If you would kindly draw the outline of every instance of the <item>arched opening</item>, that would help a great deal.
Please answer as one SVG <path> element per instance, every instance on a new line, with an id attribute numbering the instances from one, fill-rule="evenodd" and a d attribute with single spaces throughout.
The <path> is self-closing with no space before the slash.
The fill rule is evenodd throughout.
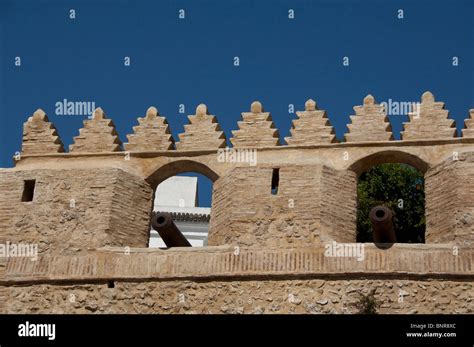
<path id="1" fill-rule="evenodd" d="M 203 175 L 209 179 L 213 182 L 217 180 L 219 176 L 216 172 L 206 165 L 199 162 L 194 161 L 190 160 L 177 160 L 161 166 L 150 175 L 146 180 L 154 189 L 162 182 L 168 178 L 182 173 L 188 172 L 192 172 Z"/>
<path id="2" fill-rule="evenodd" d="M 147 179 L 155 188 L 151 218 L 157 214 L 157 222 L 164 213 L 169 216 L 178 230 L 192 247 L 201 247 L 207 245 L 212 202 L 213 182 L 218 178 L 217 174 L 204 164 L 187 160 L 182 160 L 163 165 Z M 151 224 L 149 244 L 149 248 L 166 248 L 171 246 L 166 244 L 167 240 L 163 235 L 162 230 L 155 230 Z"/>
<path id="3" fill-rule="evenodd" d="M 425 243 L 425 208 L 424 173 L 412 166 L 405 163 L 383 163 L 371 167 L 359 174 L 357 189 L 358 202 L 357 207 L 357 242 L 416 243 Z"/>
<path id="4" fill-rule="evenodd" d="M 423 160 L 417 156 L 406 152 L 394 150 L 387 150 L 374 153 L 356 161 L 349 168 L 349 170 L 353 171 L 359 176 L 368 170 L 372 167 L 383 164 L 390 163 L 401 163 L 406 164 L 413 167 L 419 171 L 423 174 L 425 174 L 429 167 L 428 163 Z"/>

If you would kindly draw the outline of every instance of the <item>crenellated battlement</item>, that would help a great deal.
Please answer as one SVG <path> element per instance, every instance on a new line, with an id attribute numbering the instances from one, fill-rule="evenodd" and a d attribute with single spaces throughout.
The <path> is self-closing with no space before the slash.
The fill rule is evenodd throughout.
<path id="1" fill-rule="evenodd" d="M 94 112 L 92 119 L 84 120 L 84 127 L 79 130 L 79 136 L 74 137 L 74 143 L 70 147 L 70 152 L 77 152 L 81 153 L 86 152 L 112 152 L 121 151 L 122 143 L 115 128 L 115 126 L 112 120 L 107 118 L 104 112 L 101 108 L 97 108 Z"/>
<path id="2" fill-rule="evenodd" d="M 146 116 L 138 119 L 139 126 L 133 126 L 134 134 L 127 135 L 129 142 L 124 145 L 125 151 L 152 151 L 169 150 L 174 149 L 175 143 L 170 131 L 168 123 L 165 117 L 160 116 L 157 109 L 154 107 L 149 107 L 146 113 Z"/>
<path id="3" fill-rule="evenodd" d="M 186 132 L 179 134 L 179 142 L 174 141 L 168 122 L 164 116 L 159 115 L 158 110 L 153 106 L 148 109 L 145 117 L 138 118 L 138 126 L 133 127 L 133 134 L 127 134 L 128 142 L 123 147 L 112 120 L 107 118 L 102 108 L 96 109 L 92 118 L 84 121 L 84 126 L 79 132 L 70 148 L 70 153 L 99 153 L 123 151 L 138 152 L 148 152 L 168 150 L 210 150 L 227 147 L 227 141 L 215 115 L 209 114 L 206 104 L 199 104 L 196 109 L 196 114 L 188 116 L 189 123 L 184 126 Z M 339 143 L 334 134 L 334 130 L 325 110 L 318 109 L 315 101 L 309 99 L 305 104 L 305 110 L 296 112 L 298 118 L 292 121 L 291 135 L 284 139 L 287 145 L 280 145 L 279 132 L 272 120 L 271 112 L 265 112 L 261 103 L 256 101 L 251 104 L 250 112 L 242 112 L 242 120 L 238 122 L 239 130 L 232 130 L 233 137 L 229 140 L 234 148 L 262 148 L 278 146 L 302 146 Z M 422 96 L 417 111 L 408 113 L 409 121 L 404 123 L 404 129 L 401 133 L 402 141 L 452 139 L 456 137 L 455 121 L 449 118 L 449 111 L 444 109 L 444 103 L 436 101 L 432 93 L 426 91 Z M 355 115 L 350 116 L 351 122 L 342 142 L 353 143 L 394 141 L 392 129 L 383 105 L 377 104 L 373 96 L 369 95 L 363 99 L 363 105 L 354 106 Z M 57 153 L 65 152 L 61 140 L 55 128 L 42 110 L 38 109 L 24 125 L 22 155 Z M 473 110 L 470 110 L 470 116 L 465 122 L 465 127 L 462 131 L 462 137 L 474 137 Z"/>
<path id="4" fill-rule="evenodd" d="M 54 125 L 49 120 L 43 109 L 37 109 L 32 116 L 28 118 L 28 121 L 24 123 L 23 132 L 22 154 L 31 154 L 54 153 L 64 153 L 64 146 Z"/>
<path id="5" fill-rule="evenodd" d="M 201 104 L 197 106 L 195 115 L 189 115 L 188 118 L 190 123 L 184 126 L 185 132 L 179 135 L 180 142 L 176 143 L 176 148 L 179 150 L 198 150 L 207 149 L 222 148 L 226 146 L 226 139 L 224 133 L 221 129 L 216 117 L 215 115 L 210 115 L 205 104 Z"/>

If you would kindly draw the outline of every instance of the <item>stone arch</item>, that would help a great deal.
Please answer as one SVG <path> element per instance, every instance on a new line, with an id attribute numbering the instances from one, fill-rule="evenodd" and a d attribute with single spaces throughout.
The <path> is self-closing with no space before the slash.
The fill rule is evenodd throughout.
<path id="1" fill-rule="evenodd" d="M 184 159 L 171 162 L 160 166 L 155 170 L 147 177 L 145 179 L 152 187 L 154 189 L 162 182 L 166 179 L 181 173 L 188 172 L 195 172 L 203 175 L 209 178 L 214 183 L 220 176 L 211 168 L 207 165 L 193 160 Z"/>
<path id="2" fill-rule="evenodd" d="M 396 150 L 384 150 L 369 155 L 359 159 L 350 165 L 348 169 L 356 173 L 358 177 L 364 172 L 370 168 L 381 164 L 390 163 L 400 163 L 407 164 L 415 168 L 425 175 L 429 167 L 428 163 L 419 157 L 410 153 L 402 151 Z"/>

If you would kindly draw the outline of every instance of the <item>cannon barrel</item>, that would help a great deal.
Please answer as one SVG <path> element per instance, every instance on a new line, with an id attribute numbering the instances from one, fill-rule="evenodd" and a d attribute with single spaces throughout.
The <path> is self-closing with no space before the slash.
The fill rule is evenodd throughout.
<path id="1" fill-rule="evenodd" d="M 373 237 L 374 243 L 396 243 L 396 238 L 394 226 L 393 222 L 394 212 L 386 206 L 380 205 L 372 208 L 369 214 L 370 219 L 372 224 L 373 233 Z"/>
<path id="2" fill-rule="evenodd" d="M 167 247 L 191 247 L 191 245 L 178 228 L 173 221 L 172 216 L 168 213 L 156 213 L 153 217 L 151 222 L 153 229 L 157 231 Z"/>

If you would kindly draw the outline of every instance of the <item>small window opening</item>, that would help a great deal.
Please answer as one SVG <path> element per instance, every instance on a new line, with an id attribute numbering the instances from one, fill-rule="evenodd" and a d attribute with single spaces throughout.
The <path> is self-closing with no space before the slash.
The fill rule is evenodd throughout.
<path id="1" fill-rule="evenodd" d="M 35 186 L 36 181 L 34 180 L 25 180 L 24 183 L 24 188 L 21 202 L 29 202 L 33 201 L 34 196 Z"/>
<path id="2" fill-rule="evenodd" d="M 279 168 L 274 168 L 272 174 L 271 195 L 276 195 L 278 194 L 279 180 Z"/>
<path id="3" fill-rule="evenodd" d="M 108 281 L 107 286 L 109 288 L 114 288 L 115 286 L 115 285 L 114 281 Z"/>

